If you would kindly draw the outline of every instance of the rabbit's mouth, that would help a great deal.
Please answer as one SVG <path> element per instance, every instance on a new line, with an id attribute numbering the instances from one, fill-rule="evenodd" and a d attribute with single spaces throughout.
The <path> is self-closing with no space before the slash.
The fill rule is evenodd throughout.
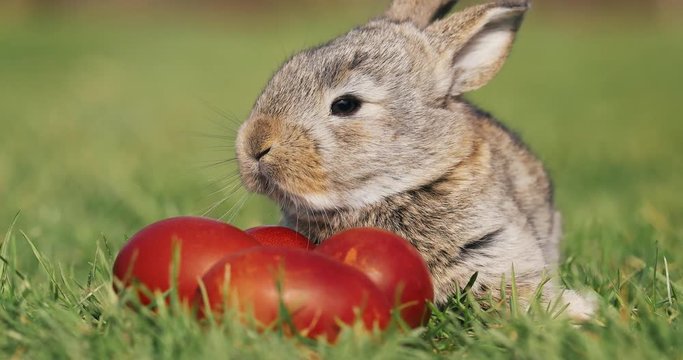
<path id="1" fill-rule="evenodd" d="M 330 200 L 328 194 L 318 193 L 301 193 L 287 186 L 287 183 L 283 183 L 268 175 L 268 168 L 265 166 L 263 172 L 259 172 L 256 176 L 256 181 L 259 182 L 259 192 L 269 197 L 274 201 L 279 204 L 282 209 L 294 212 L 302 212 L 313 213 L 321 211 L 326 211 L 336 208 Z"/>
<path id="2" fill-rule="evenodd" d="M 240 159 L 240 174 L 242 182 L 249 191 L 262 194 L 267 196 L 277 203 L 284 209 L 297 209 L 301 211 L 314 211 L 325 210 L 332 207 L 324 187 L 317 183 L 320 180 L 305 178 L 310 172 L 298 170 L 290 166 L 286 166 L 287 162 L 276 159 L 277 152 L 256 159 L 253 157 Z"/>
<path id="3" fill-rule="evenodd" d="M 242 181 L 249 191 L 265 194 L 283 206 L 289 203 L 302 206 L 318 208 L 322 205 L 330 205 L 330 180 L 317 142 L 309 129 L 296 124 L 283 125 L 283 119 L 256 116 L 247 121 L 238 134 L 237 155 Z"/>

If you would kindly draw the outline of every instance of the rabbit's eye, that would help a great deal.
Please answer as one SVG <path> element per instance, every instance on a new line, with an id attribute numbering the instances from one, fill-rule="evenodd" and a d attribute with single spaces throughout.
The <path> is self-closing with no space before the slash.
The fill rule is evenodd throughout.
<path id="1" fill-rule="evenodd" d="M 346 95 L 335 99 L 331 106 L 331 111 L 332 115 L 339 116 L 349 116 L 354 114 L 360 109 L 361 105 L 361 101 L 357 98 L 350 95 Z"/>

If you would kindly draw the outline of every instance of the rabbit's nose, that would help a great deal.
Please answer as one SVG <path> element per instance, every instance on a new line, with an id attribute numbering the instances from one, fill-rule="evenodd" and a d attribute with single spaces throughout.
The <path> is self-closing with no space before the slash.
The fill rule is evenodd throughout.
<path id="1" fill-rule="evenodd" d="M 262 150 L 255 155 L 255 159 L 258 161 L 270 152 L 272 148 L 273 147 L 269 146 L 268 147 Z"/>

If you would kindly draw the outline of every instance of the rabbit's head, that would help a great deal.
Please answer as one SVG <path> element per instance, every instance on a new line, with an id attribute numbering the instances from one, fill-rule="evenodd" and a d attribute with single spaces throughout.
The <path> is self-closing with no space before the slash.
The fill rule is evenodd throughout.
<path id="1" fill-rule="evenodd" d="M 323 210 L 361 207 L 396 193 L 419 187 L 436 180 L 458 161 L 472 145 L 463 116 L 457 116 L 457 96 L 484 85 L 497 73 L 508 54 L 517 29 L 528 6 L 527 1 L 505 1 L 471 7 L 442 19 L 456 1 L 438 0 L 396 0 L 384 15 L 328 43 L 302 52 L 289 59 L 270 81 L 258 99 L 248 119 L 240 129 L 237 140 L 237 154 L 242 180 L 249 190 L 267 194 L 284 206 L 300 205 L 313 210 Z"/>

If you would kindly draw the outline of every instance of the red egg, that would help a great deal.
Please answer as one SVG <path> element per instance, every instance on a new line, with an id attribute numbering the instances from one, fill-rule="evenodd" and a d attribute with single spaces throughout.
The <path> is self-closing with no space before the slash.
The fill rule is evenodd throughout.
<path id="1" fill-rule="evenodd" d="M 267 246 L 274 246 L 303 249 L 313 249 L 314 245 L 304 236 L 292 229 L 282 226 L 271 226 L 261 226 L 248 229 L 244 231 L 254 238 L 261 244 Z"/>
<path id="2" fill-rule="evenodd" d="M 326 240 L 316 248 L 315 252 L 327 255 L 337 260 L 360 270 L 368 276 L 394 305 L 401 309 L 401 315 L 408 325 L 415 327 L 419 326 L 427 320 L 430 314 L 427 303 L 433 300 L 434 295 L 431 277 L 425 262 L 419 253 L 408 241 L 397 235 L 383 230 L 371 228 L 355 228 L 337 234 Z"/>
<path id="3" fill-rule="evenodd" d="M 280 319 L 280 304 L 282 303 L 291 317 L 291 324 L 300 334 L 312 338 L 323 336 L 334 342 L 340 330 L 339 323 L 352 324 L 359 318 L 366 329 L 385 328 L 390 321 L 390 306 L 384 295 L 362 272 L 322 255 L 303 250 L 271 247 L 263 247 L 245 251 L 228 257 L 214 266 L 202 279 L 206 287 L 208 304 L 215 314 L 224 312 L 223 304 L 239 311 L 245 322 L 255 320 L 259 329 L 271 327 Z M 193 302 L 201 305 L 201 314 L 205 311 L 202 294 L 198 292 Z M 293 330 L 285 324 L 284 329 Z"/>
<path id="4" fill-rule="evenodd" d="M 182 301 L 187 302 L 193 297 L 198 286 L 198 280 L 218 261 L 226 256 L 248 248 L 260 246 L 256 241 L 242 231 L 228 224 L 211 219 L 198 217 L 177 217 L 160 221 L 147 226 L 134 235 L 122 249 L 115 260 L 113 271 L 115 278 L 125 287 L 138 282 L 151 292 L 164 292 L 169 291 L 174 249 L 178 247 L 179 257 L 177 280 L 178 295 Z M 149 304 L 151 300 L 140 291 L 138 293 L 142 304 Z"/>

